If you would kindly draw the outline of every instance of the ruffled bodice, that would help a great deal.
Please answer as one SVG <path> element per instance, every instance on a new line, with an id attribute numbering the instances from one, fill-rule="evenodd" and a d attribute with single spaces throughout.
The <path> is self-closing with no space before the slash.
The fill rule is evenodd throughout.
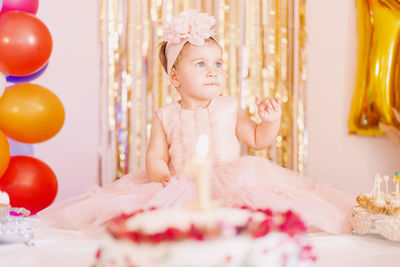
<path id="1" fill-rule="evenodd" d="M 169 147 L 169 168 L 172 174 L 180 174 L 185 163 L 196 155 L 196 149 L 197 139 L 199 135 L 204 134 L 208 136 L 209 144 L 209 158 L 214 167 L 233 161 L 239 157 L 240 146 L 237 138 L 235 132 L 237 117 L 237 100 L 233 97 L 221 96 L 213 99 L 207 108 L 194 110 L 182 109 L 178 102 L 172 103 L 156 111 L 156 114 L 161 121 L 166 134 Z"/>

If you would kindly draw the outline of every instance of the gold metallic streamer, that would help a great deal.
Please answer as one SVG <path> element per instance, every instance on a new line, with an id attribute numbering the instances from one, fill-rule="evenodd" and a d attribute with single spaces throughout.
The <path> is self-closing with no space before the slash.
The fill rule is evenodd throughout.
<path id="1" fill-rule="evenodd" d="M 306 55 L 305 51 L 307 34 L 306 31 L 305 16 L 306 18 L 305 9 L 305 0 L 298 0 L 298 5 L 294 5 L 294 17 L 296 18 L 295 23 L 297 34 L 297 38 L 298 64 L 298 68 L 294 68 L 297 73 L 297 91 L 296 98 L 297 104 L 296 125 L 295 127 L 297 131 L 297 156 L 295 160 L 295 166 L 297 166 L 297 170 L 300 174 L 304 173 L 307 150 L 306 150 L 308 141 L 307 137 L 305 121 L 306 95 L 305 93 L 306 89 L 307 72 L 306 69 Z"/>
<path id="2" fill-rule="evenodd" d="M 227 73 L 227 86 L 225 94 L 237 97 L 241 107 L 245 109 L 251 117 L 258 120 L 254 98 L 256 94 L 263 97 L 273 97 L 279 94 L 283 100 L 283 112 L 281 129 L 275 143 L 268 150 L 254 151 L 243 147 L 243 154 L 253 154 L 269 158 L 282 165 L 302 172 L 304 168 L 306 138 L 304 122 L 305 96 L 305 53 L 304 0 L 256 0 L 252 1 L 238 0 L 100 0 L 100 41 L 102 49 L 101 136 L 99 155 L 101 183 L 107 183 L 129 171 L 143 168 L 151 118 L 156 109 L 179 98 L 177 92 L 169 83 L 168 78 L 158 61 L 158 46 L 161 40 L 163 25 L 179 12 L 186 9 L 195 8 L 215 16 L 217 21 L 216 30 L 219 42 L 224 51 L 224 68 Z"/>

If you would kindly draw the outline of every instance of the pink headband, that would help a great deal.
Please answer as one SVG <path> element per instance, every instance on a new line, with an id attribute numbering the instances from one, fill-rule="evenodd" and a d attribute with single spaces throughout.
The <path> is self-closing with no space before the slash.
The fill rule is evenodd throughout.
<path id="1" fill-rule="evenodd" d="M 170 74 L 172 68 L 181 50 L 186 42 L 199 46 L 204 45 L 206 39 L 213 37 L 215 32 L 212 28 L 216 21 L 214 17 L 204 13 L 200 13 L 196 10 L 188 10 L 188 11 L 179 13 L 179 14 L 173 17 L 171 23 L 168 23 L 164 30 L 163 41 L 167 42 L 166 50 L 165 51 L 167 62 L 167 73 Z"/>

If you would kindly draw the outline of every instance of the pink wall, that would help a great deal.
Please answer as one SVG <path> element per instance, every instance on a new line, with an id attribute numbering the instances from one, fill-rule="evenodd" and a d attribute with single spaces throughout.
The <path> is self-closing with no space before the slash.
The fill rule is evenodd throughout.
<path id="1" fill-rule="evenodd" d="M 384 137 L 371 138 L 348 135 L 347 121 L 353 92 L 357 52 L 356 13 L 354 1 L 344 0 L 333 1 L 323 0 L 307 0 L 308 62 L 307 125 L 309 134 L 308 157 L 306 171 L 311 177 L 353 194 L 370 190 L 373 183 L 373 177 L 376 172 L 392 175 L 396 170 L 400 170 L 399 159 L 399 149 Z M 96 0 L 77 0 L 63 1 L 41 0 L 38 15 L 50 29 L 54 40 L 54 48 L 47 71 L 36 82 L 50 89 L 58 95 L 66 108 L 66 120 L 62 131 L 49 141 L 35 145 L 35 155 L 50 165 L 57 175 L 59 182 L 59 192 L 57 201 L 82 192 L 97 182 L 97 157 L 99 134 L 99 75 L 98 4 Z"/>
<path id="2" fill-rule="evenodd" d="M 59 191 L 56 201 L 83 192 L 91 185 L 97 183 L 97 155 L 99 135 L 99 77 L 100 73 L 99 64 L 100 63 L 98 33 L 98 0 L 72 0 L 66 1 L 40 0 L 37 16 L 48 26 L 53 38 L 53 49 L 48 67 L 44 74 L 35 82 L 52 90 L 60 99 L 64 105 L 66 117 L 62 130 L 53 138 L 48 141 L 34 145 L 35 156 L 44 161 L 54 170 L 58 178 L 59 186 Z"/>
<path id="3" fill-rule="evenodd" d="M 400 170 L 400 148 L 395 146 L 385 137 L 365 137 L 349 135 L 347 125 L 354 89 L 357 60 L 357 30 L 355 1 L 343 0 L 332 1 L 326 0 L 308 0 L 306 9 L 307 19 L 308 43 L 307 51 L 308 55 L 307 123 L 309 138 L 307 173 L 316 179 L 353 194 L 372 190 L 374 173 L 388 174 L 391 178 L 396 170 Z"/>

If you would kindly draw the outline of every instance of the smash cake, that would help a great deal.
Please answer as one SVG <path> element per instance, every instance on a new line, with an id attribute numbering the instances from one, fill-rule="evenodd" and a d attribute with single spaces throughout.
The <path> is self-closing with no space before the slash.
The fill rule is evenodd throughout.
<path id="1" fill-rule="evenodd" d="M 269 209 L 263 210 L 255 210 L 248 208 L 226 208 L 220 207 L 211 199 L 208 152 L 208 140 L 206 136 L 200 136 L 197 143 L 197 156 L 184 167 L 184 174 L 193 177 L 196 187 L 196 199 L 183 207 L 143 210 L 128 214 L 123 214 L 112 219 L 108 225 L 109 238 L 97 252 L 95 266 L 100 267 L 112 266 L 141 267 L 239 267 L 283 266 L 290 267 L 298 266 L 302 267 L 311 266 L 315 259 L 307 240 L 305 225 L 297 215 L 290 211 L 284 212 L 273 212 Z"/>
<path id="2" fill-rule="evenodd" d="M 351 222 L 352 227 L 354 232 L 361 235 L 372 233 L 379 234 L 388 239 L 396 241 L 400 241 L 400 192 L 399 187 L 400 177 L 400 173 L 396 172 L 393 178 L 393 182 L 396 186 L 395 192 L 390 193 L 388 188 L 389 176 L 385 176 L 382 178 L 379 174 L 375 175 L 374 186 L 371 192 L 359 194 L 356 198 L 358 205 L 353 208 Z M 385 183 L 385 192 L 381 192 L 381 184 Z"/>
<path id="3" fill-rule="evenodd" d="M 288 266 L 312 266 L 315 259 L 313 255 L 305 233 L 306 227 L 299 217 L 291 211 L 275 213 L 270 210 L 254 210 L 247 208 L 217 208 L 205 210 L 196 210 L 185 208 L 171 208 L 167 209 L 153 209 L 145 211 L 139 211 L 131 214 L 118 216 L 111 220 L 108 226 L 109 238 L 96 254 L 96 266 L 174 267 L 249 266 Z"/>

